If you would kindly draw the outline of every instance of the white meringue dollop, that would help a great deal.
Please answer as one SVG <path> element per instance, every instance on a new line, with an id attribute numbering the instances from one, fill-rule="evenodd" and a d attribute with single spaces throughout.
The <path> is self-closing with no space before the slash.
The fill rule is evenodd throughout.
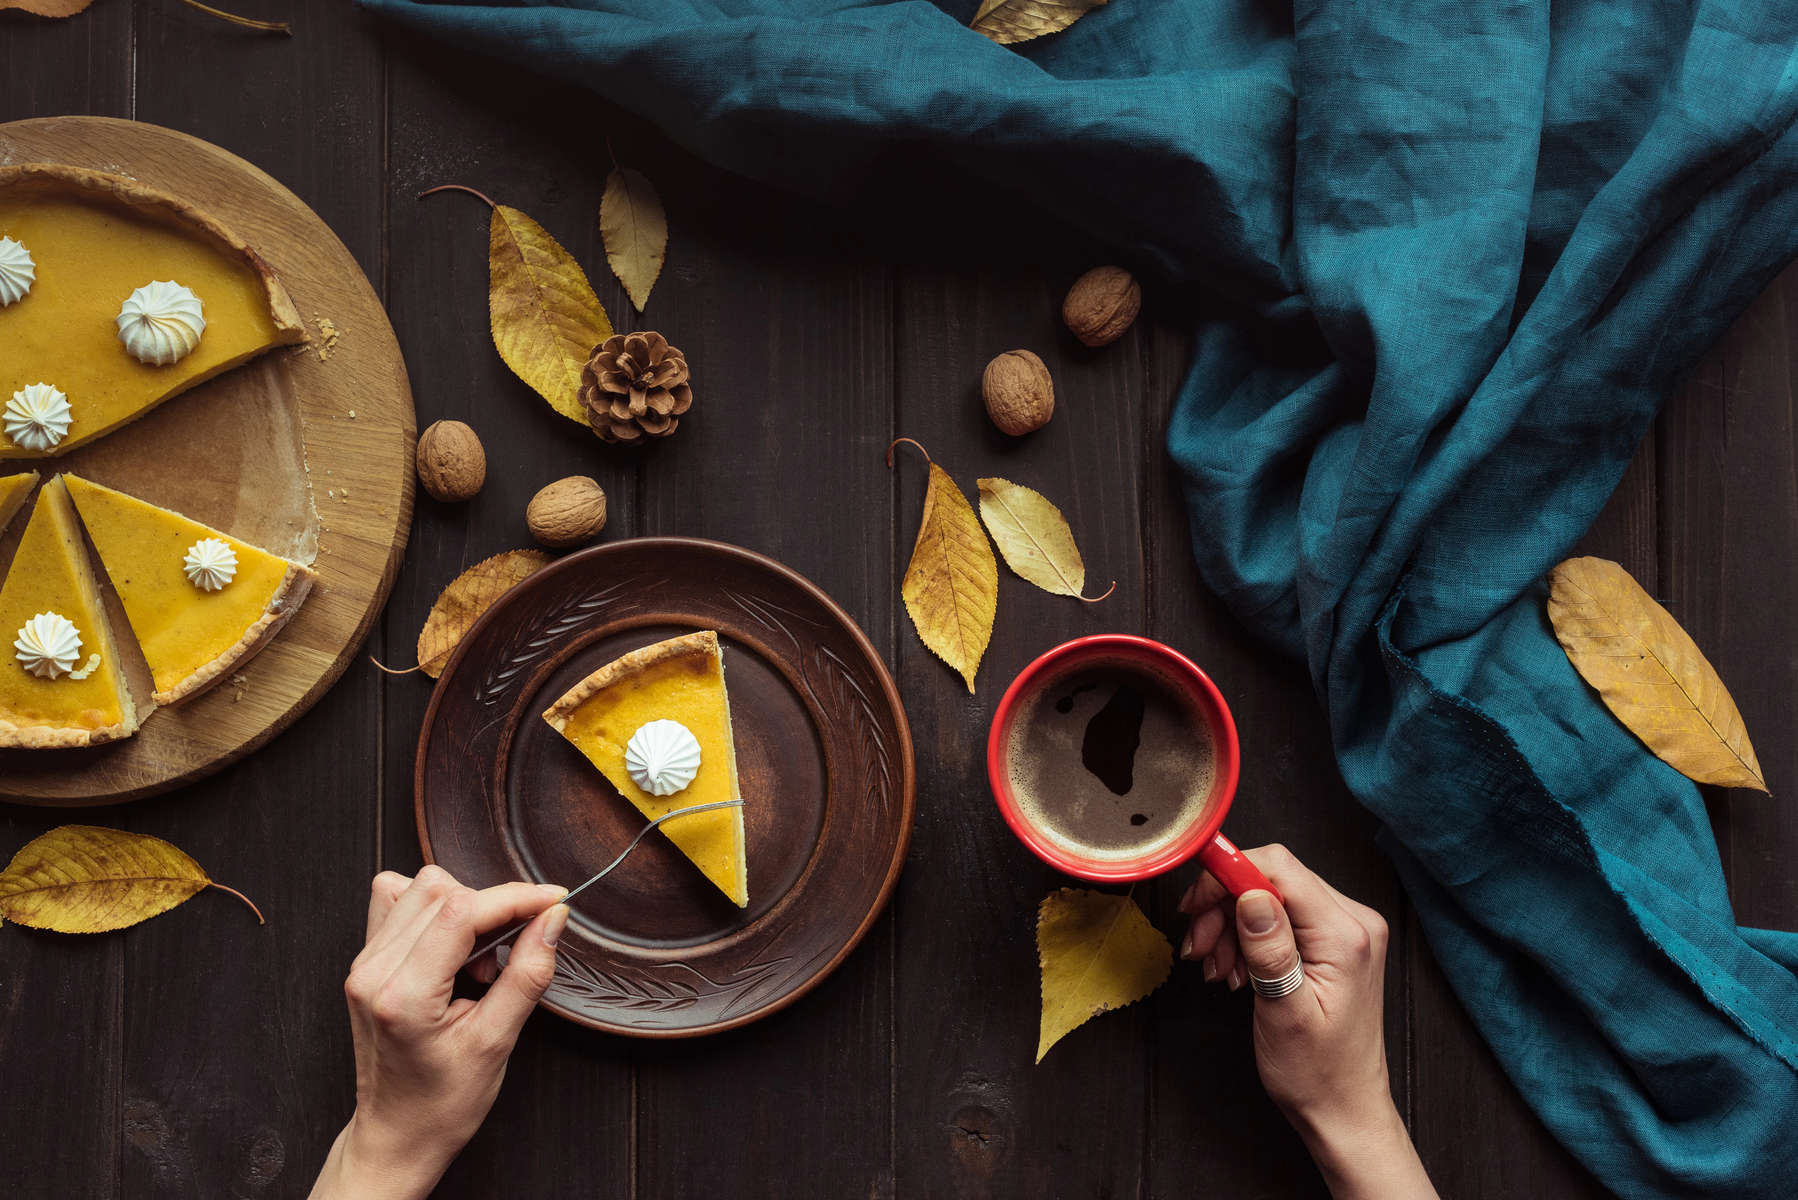
<path id="1" fill-rule="evenodd" d="M 184 559 L 184 569 L 189 583 L 203 591 L 214 592 L 221 590 L 234 579 L 238 560 L 229 544 L 217 538 L 202 538 L 189 548 Z"/>
<path id="2" fill-rule="evenodd" d="M 14 445 L 29 451 L 46 451 L 55 447 L 67 435 L 72 419 L 72 409 L 64 393 L 53 386 L 40 382 L 16 391 L 5 407 L 0 426 Z"/>
<path id="3" fill-rule="evenodd" d="M 697 774 L 701 759 L 701 749 L 696 737 L 683 725 L 673 720 L 661 719 L 645 723 L 630 737 L 625 753 L 625 764 L 631 779 L 643 791 L 656 796 L 673 795 L 689 786 Z"/>
<path id="4" fill-rule="evenodd" d="M 53 680 L 72 673 L 78 660 L 82 642 L 75 625 L 66 618 L 54 612 L 43 612 L 32 617 L 18 630 L 14 643 L 17 660 L 26 671 L 39 677 Z"/>
<path id="5" fill-rule="evenodd" d="M 30 291 L 35 281 L 35 261 L 25 246 L 10 237 L 0 237 L 0 309 L 22 300 Z"/>
<path id="6" fill-rule="evenodd" d="M 117 319 L 118 336 L 128 352 L 142 363 L 158 366 L 171 365 L 193 351 L 198 345 L 206 327 L 201 300 L 189 289 L 173 281 L 155 281 L 137 289 L 124 303 Z"/>

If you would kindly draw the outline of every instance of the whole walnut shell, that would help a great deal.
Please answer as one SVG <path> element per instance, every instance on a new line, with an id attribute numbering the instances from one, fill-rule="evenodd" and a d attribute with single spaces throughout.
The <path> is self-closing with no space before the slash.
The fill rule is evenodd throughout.
<path id="1" fill-rule="evenodd" d="M 1120 338 L 1139 314 L 1141 302 L 1141 288 L 1130 273 L 1117 266 L 1102 266 L 1088 271 L 1075 281 L 1064 301 L 1062 312 L 1064 321 L 1079 340 L 1089 347 L 1104 346 Z"/>
<path id="2" fill-rule="evenodd" d="M 1004 352 L 989 362 L 982 375 L 982 393 L 988 415 L 999 429 L 1012 436 L 1019 436 L 1039 429 L 1049 421 L 1055 408 L 1051 375 L 1039 357 L 1030 351 L 1021 349 Z"/>
<path id="3" fill-rule="evenodd" d="M 604 529 L 607 517 L 607 501 L 604 491 L 593 478 L 576 476 L 555 481 L 538 491 L 527 507 L 527 524 L 532 535 L 538 542 L 550 548 L 561 549 L 578 545 L 595 537 Z"/>
<path id="4" fill-rule="evenodd" d="M 430 425 L 419 438 L 416 448 L 415 462 L 418 479 L 428 494 L 440 501 L 455 502 L 467 500 L 479 492 L 485 480 L 485 457 L 481 442 L 471 427 L 461 421 L 441 420 Z"/>

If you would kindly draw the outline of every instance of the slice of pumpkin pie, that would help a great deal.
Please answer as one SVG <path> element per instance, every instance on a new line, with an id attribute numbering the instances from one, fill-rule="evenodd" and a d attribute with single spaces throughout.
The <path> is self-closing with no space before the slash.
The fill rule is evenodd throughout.
<path id="1" fill-rule="evenodd" d="M 185 201 L 118 176 L 57 164 L 0 166 L 0 348 L 0 460 L 56 456 L 139 417 L 171 397 L 280 345 L 305 340 L 304 327 L 287 293 L 259 256 L 229 229 Z"/>
<path id="2" fill-rule="evenodd" d="M 295 614 L 316 578 L 314 571 L 175 512 L 70 474 L 61 476 L 121 602 L 153 676 L 156 704 L 171 705 L 192 697 L 228 674 L 259 649 Z"/>
<path id="3" fill-rule="evenodd" d="M 0 590 L 0 637 L 4 637 L 4 658 L 0 662 L 0 747 L 47 748 L 87 746 L 129 736 L 139 724 L 73 507 L 60 478 L 43 486 Z"/>
<path id="4" fill-rule="evenodd" d="M 14 516 L 21 508 L 38 479 L 38 474 L 34 471 L 0 477 L 0 533 L 4 533 Z"/>
<path id="5" fill-rule="evenodd" d="M 646 646 L 605 665 L 574 686 L 543 714 L 544 719 L 587 757 L 603 776 L 647 818 L 654 819 L 678 808 L 740 798 L 734 744 L 719 641 L 715 631 L 705 630 Z M 746 907 L 748 898 L 743 816 L 741 806 L 679 817 L 659 828 L 736 906 Z"/>

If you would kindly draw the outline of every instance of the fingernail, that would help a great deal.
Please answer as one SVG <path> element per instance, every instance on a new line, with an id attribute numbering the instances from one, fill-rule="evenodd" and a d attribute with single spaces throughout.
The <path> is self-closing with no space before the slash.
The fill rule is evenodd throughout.
<path id="1" fill-rule="evenodd" d="M 1203 960 L 1202 969 L 1202 975 L 1206 982 L 1214 982 L 1218 979 L 1219 975 L 1214 956 L 1209 955 Z"/>
<path id="2" fill-rule="evenodd" d="M 560 900 L 569 894 L 569 889 L 561 885 L 549 884 L 539 884 L 539 889 L 547 893 L 553 893 L 556 900 Z"/>
<path id="3" fill-rule="evenodd" d="M 1183 939 L 1180 950 L 1180 958 L 1187 959 L 1191 957 L 1193 947 L 1192 942 L 1192 936 L 1189 931 Z"/>
<path id="4" fill-rule="evenodd" d="M 1231 969 L 1229 987 L 1232 992 L 1240 989 L 1246 981 L 1243 967 L 1239 964 Z"/>
<path id="5" fill-rule="evenodd" d="M 1272 932 L 1278 924 L 1278 910 L 1272 895 L 1264 890 L 1255 890 L 1243 894 L 1237 901 L 1237 920 L 1242 931 L 1252 936 L 1260 936 Z"/>
<path id="6" fill-rule="evenodd" d="M 558 904 L 550 910 L 544 929 L 543 940 L 545 945 L 551 948 L 556 946 L 565 928 L 570 912 L 569 906 L 563 904 Z"/>

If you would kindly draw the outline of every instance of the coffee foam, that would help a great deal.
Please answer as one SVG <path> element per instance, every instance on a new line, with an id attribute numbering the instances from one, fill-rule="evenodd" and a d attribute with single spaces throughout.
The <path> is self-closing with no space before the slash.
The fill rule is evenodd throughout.
<path id="1" fill-rule="evenodd" d="M 1076 664 L 1044 680 L 1020 705 L 1007 731 L 1006 768 L 1020 816 L 1046 839 L 1070 854 L 1103 861 L 1125 862 L 1153 855 L 1178 841 L 1203 820 L 1212 801 L 1216 774 L 1214 739 L 1204 713 L 1170 674 L 1134 660 Z M 1137 706 L 1131 692 L 1141 699 L 1139 745 L 1129 754 L 1128 736 Z M 1117 788 L 1127 770 L 1130 787 L 1120 795 Z"/>

